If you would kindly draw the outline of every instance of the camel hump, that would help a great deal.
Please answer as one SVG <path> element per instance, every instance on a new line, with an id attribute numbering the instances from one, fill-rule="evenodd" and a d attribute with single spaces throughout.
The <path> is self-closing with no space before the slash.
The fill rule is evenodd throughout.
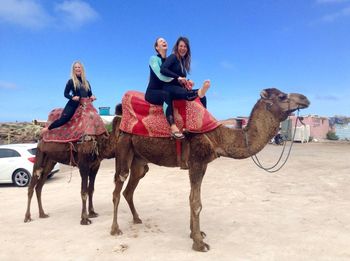
<path id="1" fill-rule="evenodd" d="M 129 133 L 143 136 L 154 137 L 170 137 L 170 128 L 165 116 L 162 106 L 151 104 L 145 100 L 144 93 L 137 91 L 127 91 L 122 99 L 122 111 L 123 115 L 120 126 L 120 130 Z M 175 100 L 174 103 L 174 116 L 175 122 L 179 129 L 185 129 L 189 132 L 198 133 L 202 133 L 210 131 L 221 125 L 203 106 L 198 97 L 195 101 Z"/>
<path id="2" fill-rule="evenodd" d="M 46 142 L 62 142 L 60 143 L 72 142 L 80 140 L 84 136 L 96 136 L 101 135 L 108 132 L 107 131 L 104 124 L 102 119 L 99 115 L 97 111 L 94 107 L 90 99 L 83 99 L 80 106 L 78 107 L 73 116 L 67 123 L 44 134 L 43 139 Z M 55 120 L 59 118 L 62 111 L 62 109 L 54 109 L 50 114 L 48 118 L 47 127 Z"/>

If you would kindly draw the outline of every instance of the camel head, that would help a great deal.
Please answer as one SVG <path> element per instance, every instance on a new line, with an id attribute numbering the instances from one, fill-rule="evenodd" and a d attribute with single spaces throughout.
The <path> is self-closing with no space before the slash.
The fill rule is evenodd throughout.
<path id="1" fill-rule="evenodd" d="M 261 98 L 260 101 L 266 104 L 266 109 L 272 113 L 282 121 L 286 119 L 290 114 L 298 109 L 303 109 L 309 107 L 310 103 L 306 96 L 301 94 L 295 93 L 286 94 L 275 88 L 271 88 L 265 89 L 260 93 Z"/>

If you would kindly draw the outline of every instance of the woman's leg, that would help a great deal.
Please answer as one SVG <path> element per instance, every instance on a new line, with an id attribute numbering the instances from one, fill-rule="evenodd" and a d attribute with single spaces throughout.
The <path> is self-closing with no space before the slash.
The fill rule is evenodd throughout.
<path id="1" fill-rule="evenodd" d="M 198 96 L 198 91 L 196 90 L 188 90 L 180 86 L 176 85 L 166 85 L 162 88 L 166 91 L 169 92 L 173 100 L 186 100 L 191 101 L 197 98 Z"/>
<path id="2" fill-rule="evenodd" d="M 159 105 L 163 105 L 163 111 L 170 126 L 171 132 L 174 137 L 180 139 L 184 137 L 182 133 L 179 130 L 175 123 L 173 115 L 173 101 L 170 92 L 163 90 L 154 90 L 150 89 L 146 91 L 145 97 L 146 101 L 150 102 L 152 104 Z"/>
<path id="3" fill-rule="evenodd" d="M 46 127 L 41 130 L 41 135 L 45 134 L 47 132 L 52 129 L 57 128 L 63 125 L 69 121 L 71 119 L 79 105 L 79 102 L 74 101 L 70 100 L 66 105 L 60 117 L 61 118 L 59 118 L 51 123 L 50 126 Z"/>
<path id="4" fill-rule="evenodd" d="M 198 90 L 198 94 L 199 98 L 203 98 L 205 95 L 210 86 L 210 80 L 206 80 L 203 82 L 203 86 Z"/>

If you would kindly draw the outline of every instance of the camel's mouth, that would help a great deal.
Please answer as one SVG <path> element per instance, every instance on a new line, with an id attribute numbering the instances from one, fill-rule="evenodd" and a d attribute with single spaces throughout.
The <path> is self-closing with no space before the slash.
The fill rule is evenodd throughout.
<path id="1" fill-rule="evenodd" d="M 304 109 L 308 107 L 309 107 L 310 103 L 307 99 L 305 102 L 301 103 L 299 103 L 298 108 L 300 109 Z"/>
<path id="2" fill-rule="evenodd" d="M 310 102 L 307 97 L 301 94 L 292 93 L 288 95 L 291 103 L 295 103 L 296 107 L 296 109 L 304 109 L 310 106 Z"/>

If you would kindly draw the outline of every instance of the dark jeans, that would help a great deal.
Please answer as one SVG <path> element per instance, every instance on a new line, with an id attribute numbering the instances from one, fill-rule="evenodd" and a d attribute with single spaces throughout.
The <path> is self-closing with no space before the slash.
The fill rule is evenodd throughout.
<path id="1" fill-rule="evenodd" d="M 192 101 L 198 97 L 198 90 L 188 90 L 180 86 L 172 85 L 164 85 L 163 90 L 151 89 L 146 89 L 145 100 L 152 104 L 161 105 L 166 104 L 165 115 L 168 122 L 171 125 L 175 123 L 173 115 L 173 100 L 185 100 Z M 206 108 L 207 103 L 205 95 L 204 97 L 199 99 L 205 108 Z"/>
<path id="2" fill-rule="evenodd" d="M 61 126 L 68 122 L 72 117 L 79 106 L 79 101 L 77 101 L 69 100 L 64 109 L 60 117 L 56 120 L 52 122 L 48 128 L 49 130 L 60 127 Z"/>
<path id="3" fill-rule="evenodd" d="M 163 88 L 166 91 L 170 93 L 170 96 L 172 100 L 183 100 L 192 101 L 198 97 L 198 89 L 192 90 L 188 90 L 185 88 L 181 86 L 175 85 L 164 85 Z M 207 104 L 206 98 L 205 96 L 201 98 L 200 99 L 200 100 L 204 107 L 206 108 Z M 169 106 L 171 115 L 173 116 L 173 103 L 171 102 Z"/>

